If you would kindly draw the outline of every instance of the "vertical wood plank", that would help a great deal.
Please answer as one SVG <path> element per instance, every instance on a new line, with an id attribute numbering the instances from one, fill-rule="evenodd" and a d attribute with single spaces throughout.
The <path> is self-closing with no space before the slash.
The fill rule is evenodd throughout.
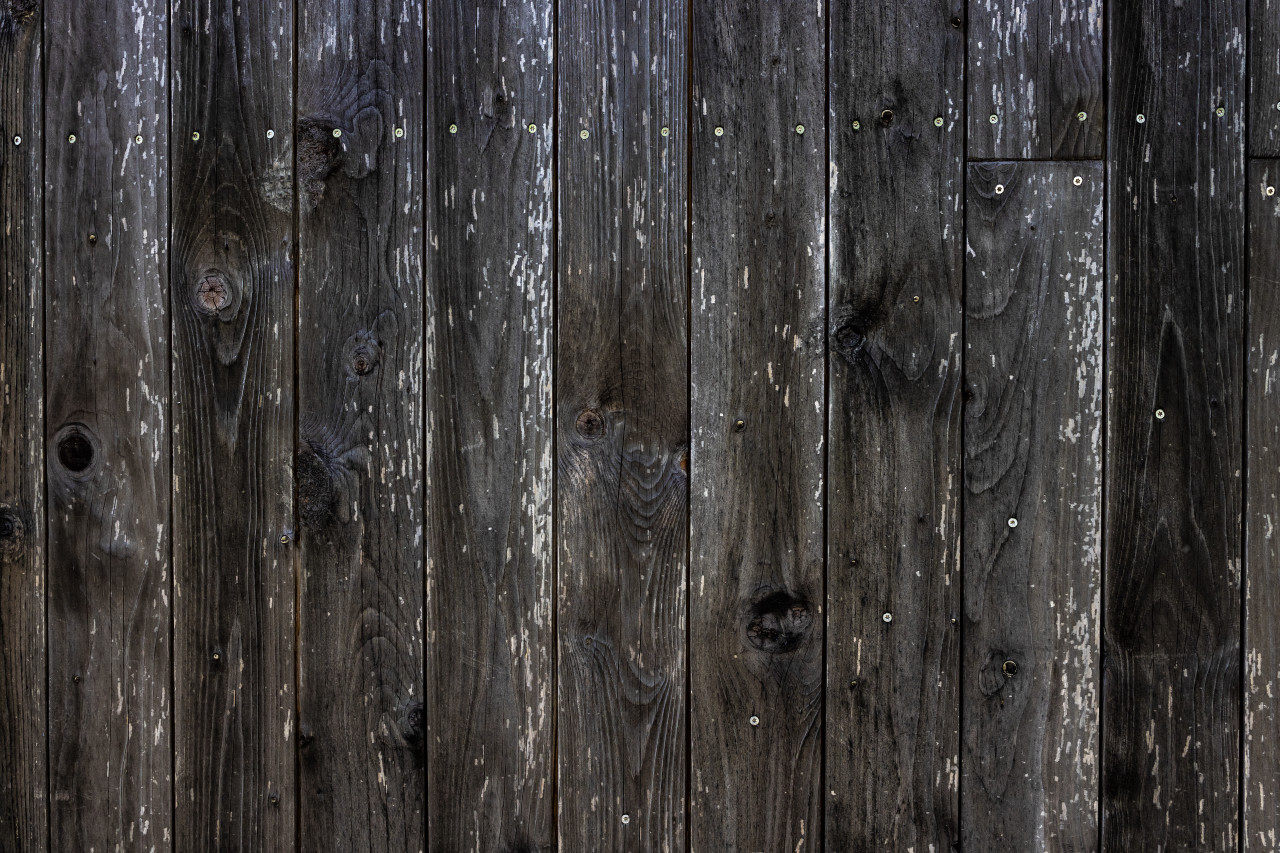
<path id="1" fill-rule="evenodd" d="M 46 687 L 45 608 L 46 604 L 43 345 L 42 44 L 42 13 L 34 4 L 0 3 L 0 412 L 0 719 L 6 721 L 0 731 L 0 850 L 32 852 L 47 850 Z"/>
<path id="2" fill-rule="evenodd" d="M 1103 841 L 1105 849 L 1234 849 L 1239 838 L 1242 445 L 1245 44 L 1244 0 L 1194 0 L 1181 4 L 1145 1 L 1109 4 L 1110 71 L 1114 80 L 1109 120 L 1108 373 L 1103 670 Z"/>
<path id="3" fill-rule="evenodd" d="M 1104 154 L 1105 118 L 1103 43 L 1104 3 L 1093 0 L 1063 0 L 1057 3 L 1041 3 L 1030 0 L 974 0 L 968 4 L 968 155 L 973 158 L 1011 158 L 1054 159 L 1099 158 Z"/>
<path id="4" fill-rule="evenodd" d="M 558 820 L 561 850 L 684 850 L 687 825 L 687 692 L 686 641 L 688 522 L 688 176 L 687 7 L 683 0 L 563 0 L 559 5 L 559 99 L 557 335 L 558 689 Z"/>
<path id="5" fill-rule="evenodd" d="M 958 0 L 911 0 L 870 16 L 857 4 L 834 4 L 830 33 L 830 151 L 829 442 L 827 636 L 826 845 L 831 850 L 950 850 L 959 837 L 959 784 L 960 430 L 964 56 L 963 3 Z"/>
<path id="6" fill-rule="evenodd" d="M 294 159 L 304 153 L 293 141 L 293 8 L 290 0 L 172 0 L 173 136 L 171 295 L 173 325 L 174 459 L 175 850 L 294 850 L 296 757 L 294 481 Z"/>
<path id="7" fill-rule="evenodd" d="M 1280 157 L 1280 0 L 1250 0 L 1249 15 L 1249 127 L 1248 154 L 1257 157 Z"/>
<path id="8" fill-rule="evenodd" d="M 823 540 L 825 377 L 825 115 L 826 23 L 822 5 L 788 0 L 768 5 L 696 4 L 693 10 L 692 247 L 692 455 L 691 532 L 692 845 L 694 849 L 789 850 L 822 846 L 824 556 Z"/>
<path id="9" fill-rule="evenodd" d="M 300 527 L 300 731 L 307 737 L 300 766 L 300 848 L 309 851 L 413 851 L 425 849 L 425 778 L 421 759 L 423 710 L 422 417 L 423 281 L 422 157 L 423 3 L 418 0 L 380 0 L 376 3 L 301 0 L 298 10 L 297 131 L 299 234 L 297 481 Z"/>
<path id="10" fill-rule="evenodd" d="M 426 445 L 427 687 L 429 830 L 432 850 L 551 850 L 554 840 L 553 539 L 553 445 L 552 430 L 554 4 L 546 0 L 494 3 L 469 0 L 427 2 L 427 208 Z"/>
<path id="11" fill-rule="evenodd" d="M 171 614 L 169 457 L 168 174 L 167 9 L 162 1 L 141 0 L 129 7 L 103 0 L 58 0 L 45 6 L 46 93 L 45 148 L 47 417 L 46 423 L 49 531 L 49 614 L 50 846 L 57 850 L 116 850 L 134 844 L 165 851 L 172 844 L 171 815 L 170 629 Z"/>
<path id="12" fill-rule="evenodd" d="M 1249 221 L 1249 238 L 1247 418 L 1247 466 L 1245 646 L 1245 705 L 1242 851 L 1270 851 L 1280 842 L 1280 745 L 1280 719 L 1276 705 L 1280 689 L 1280 561 L 1280 544 L 1273 532 L 1280 515 L 1280 396 L 1276 387 L 1280 340 L 1280 160 L 1251 161 L 1246 189 Z"/>
<path id="13" fill-rule="evenodd" d="M 963 850 L 1096 851 L 1098 847 L 1099 624 L 1101 568 L 1101 498 L 1103 217 L 1104 173 L 1101 163 L 1009 163 L 970 167 L 966 201 L 965 445 L 963 667 L 964 671 Z"/>

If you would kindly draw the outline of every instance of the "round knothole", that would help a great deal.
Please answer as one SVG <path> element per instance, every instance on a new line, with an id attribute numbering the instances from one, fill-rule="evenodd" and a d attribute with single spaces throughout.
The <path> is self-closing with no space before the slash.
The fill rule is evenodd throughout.
<path id="1" fill-rule="evenodd" d="M 596 409 L 584 409 L 577 417 L 575 423 L 575 429 L 581 437 L 590 440 L 596 440 L 604 435 L 606 426 L 605 420 L 602 414 Z"/>
<path id="2" fill-rule="evenodd" d="M 79 431 L 73 430 L 64 436 L 57 444 L 57 453 L 60 464 L 71 473 L 81 473 L 88 469 L 93 463 L 95 452 L 92 444 L 88 437 Z"/>
<path id="3" fill-rule="evenodd" d="M 894 117 L 894 112 L 890 109 L 884 109 L 880 115 L 880 120 L 883 125 L 887 126 L 893 123 Z"/>

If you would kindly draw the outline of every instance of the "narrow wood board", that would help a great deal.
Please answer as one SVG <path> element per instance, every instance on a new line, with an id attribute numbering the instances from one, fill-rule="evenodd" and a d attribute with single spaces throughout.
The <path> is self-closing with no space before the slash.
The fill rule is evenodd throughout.
<path id="1" fill-rule="evenodd" d="M 298 5 L 297 161 L 299 228 L 297 489 L 301 550 L 299 688 L 301 737 L 299 848 L 308 851 L 411 851 L 425 849 L 425 774 L 423 766 L 423 354 L 423 4 L 417 0 L 380 0 L 376 2 L 301 0 Z"/>
<path id="2" fill-rule="evenodd" d="M 1241 570 L 1244 224 L 1244 0 L 1194 0 L 1180 5 L 1144 0 L 1108 4 L 1111 77 L 1126 84 L 1112 87 L 1109 118 L 1106 475 L 1103 671 L 1103 849 L 1113 851 L 1144 849 L 1235 849 L 1239 839 L 1241 724 Z"/>
<path id="3" fill-rule="evenodd" d="M 1280 519 L 1280 389 L 1276 388 L 1277 361 L 1280 357 L 1280 160 L 1251 161 L 1246 191 L 1249 231 L 1247 418 L 1247 471 L 1244 712 L 1243 851 L 1273 850 L 1280 836 L 1280 815 L 1275 806 L 1280 800 L 1280 718 L 1276 706 L 1280 685 L 1280 546 L 1272 526 Z"/>
<path id="4" fill-rule="evenodd" d="M 174 686 L 175 850 L 295 850 L 297 713 L 295 688 L 294 343 L 294 181 L 293 94 L 293 6 L 289 0 L 172 0 L 172 206 L 170 275 L 173 334 Z"/>
<path id="5" fill-rule="evenodd" d="M 129 9 L 105 0 L 56 0 L 45 5 L 46 97 L 45 119 L 46 325 L 49 611 L 50 848 L 57 850 L 115 850 L 134 843 L 166 851 L 172 842 L 170 486 L 169 482 L 168 164 L 167 7 L 157 0 L 140 0 Z"/>
<path id="6" fill-rule="evenodd" d="M 0 431 L 0 718 L 6 721 L 0 732 L 0 849 L 38 853 L 47 849 L 46 688 L 46 631 L 43 334 L 43 92 L 42 15 L 39 8 L 0 4 L 0 261 Z"/>
<path id="7" fill-rule="evenodd" d="M 553 329 L 554 7 L 550 0 L 496 4 L 444 0 L 426 3 L 427 107 L 423 133 L 427 163 L 426 454 L 427 675 L 426 700 L 430 849 L 451 850 L 545 851 L 554 847 L 554 731 L 552 339 Z"/>
<path id="8" fill-rule="evenodd" d="M 688 174 L 687 5 L 681 0 L 572 0 L 558 5 L 559 105 L 556 407 L 558 552 L 557 615 L 558 694 L 557 749 L 559 840 L 562 850 L 685 850 L 687 826 L 687 673 L 686 660 L 689 449 L 688 352 Z"/>
<path id="9" fill-rule="evenodd" d="M 1101 544 L 1104 230 L 1104 169 L 1101 163 L 995 163 L 970 167 L 966 196 L 965 444 L 963 660 L 962 849 L 1076 851 L 1097 849 Z"/>
<path id="10" fill-rule="evenodd" d="M 1085 1 L 1040 4 L 1031 0 L 980 0 L 968 4 L 968 41 L 966 78 L 968 82 L 968 156 L 977 159 L 1095 159 L 1103 157 L 1106 131 L 1105 108 L 1106 104 L 1103 27 L 1105 7 L 1111 3 Z"/>
<path id="11" fill-rule="evenodd" d="M 693 8 L 691 383 L 692 408 L 690 616 L 691 726 L 691 837 L 694 850 L 796 850 L 822 846 L 824 512 L 826 145 L 825 123 L 826 24 L 819 5 L 787 0 L 769 5 L 696 4 Z"/>
<path id="12" fill-rule="evenodd" d="M 871 16 L 852 4 L 835 9 L 830 28 L 830 161 L 828 186 L 831 223 L 828 365 L 830 371 L 827 616 L 826 842 L 828 850 L 949 850 L 959 838 L 959 678 L 962 298 L 964 98 L 964 31 L 960 8 L 913 0 Z"/>
<path id="13" fill-rule="evenodd" d="M 1255 157 L 1280 157 L 1280 0 L 1250 0 L 1249 13 L 1249 109 L 1247 126 L 1249 130 L 1248 155 Z"/>

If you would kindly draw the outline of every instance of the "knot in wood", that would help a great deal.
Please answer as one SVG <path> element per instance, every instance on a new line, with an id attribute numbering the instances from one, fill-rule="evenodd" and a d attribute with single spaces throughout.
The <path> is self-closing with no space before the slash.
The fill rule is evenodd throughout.
<path id="1" fill-rule="evenodd" d="M 368 375 L 374 371 L 380 363 L 382 351 L 381 341 L 372 333 L 366 330 L 362 330 L 349 337 L 345 344 L 344 353 L 347 373 L 352 379 Z"/>
<path id="2" fill-rule="evenodd" d="M 412 701 L 405 706 L 401 723 L 401 733 L 406 746 L 412 751 L 420 765 L 425 762 L 425 709 L 422 701 Z"/>
<path id="3" fill-rule="evenodd" d="M 93 462 L 95 453 L 93 444 L 86 435 L 77 428 L 73 427 L 66 431 L 57 444 L 57 453 L 58 459 L 63 468 L 74 474 L 79 474 L 89 469 Z"/>
<path id="4" fill-rule="evenodd" d="M 32 19 L 37 8 L 37 0 L 0 0 L 0 33 L 10 32 L 18 26 L 26 23 Z"/>
<path id="5" fill-rule="evenodd" d="M 863 350 L 866 338 L 864 332 L 854 321 L 847 320 L 837 325 L 831 337 L 831 347 L 839 355 L 848 362 L 853 363 L 857 357 Z"/>
<path id="6" fill-rule="evenodd" d="M 894 112 L 890 109 L 884 109 L 880 115 L 880 120 L 883 126 L 887 126 L 891 125 L 894 119 Z"/>
<path id="7" fill-rule="evenodd" d="M 211 315 L 215 315 L 230 305 L 231 301 L 230 289 L 227 282 L 221 275 L 209 274 L 202 277 L 198 283 L 195 291 L 196 307 L 204 313 Z"/>
<path id="8" fill-rule="evenodd" d="M 783 591 L 774 591 L 751 607 L 751 617 L 746 630 L 747 639 L 753 647 L 770 654 L 780 654 L 792 651 L 800 645 L 812 626 L 812 616 L 806 603 Z"/>
<path id="9" fill-rule="evenodd" d="M 596 440 L 602 437 L 606 430 L 606 423 L 602 413 L 595 409 L 584 409 L 577 417 L 575 423 L 575 429 L 581 437 L 590 440 Z"/>
<path id="10" fill-rule="evenodd" d="M 12 507 L 5 505 L 0 505 L 0 564 L 6 563 L 16 558 L 22 552 L 25 540 L 25 524 L 20 514 Z"/>

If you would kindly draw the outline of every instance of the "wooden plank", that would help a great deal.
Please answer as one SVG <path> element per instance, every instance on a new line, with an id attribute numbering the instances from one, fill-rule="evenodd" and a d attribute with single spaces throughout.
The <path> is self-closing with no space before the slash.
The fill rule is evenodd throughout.
<path id="1" fill-rule="evenodd" d="M 963 532 L 964 621 L 962 625 L 964 673 L 962 784 L 963 850 L 1095 850 L 1098 843 L 1099 622 L 1101 570 L 1101 455 L 1103 348 L 1104 173 L 1101 163 L 1008 163 L 971 166 L 966 196 L 966 384 Z"/>
<path id="2" fill-rule="evenodd" d="M 962 252 L 964 22 L 929 0 L 911 0 L 870 16 L 852 3 L 836 9 L 830 25 L 830 215 L 828 535 L 827 641 L 826 840 L 828 850 L 950 850 L 959 837 L 959 672 L 961 431 Z"/>
<path id="3" fill-rule="evenodd" d="M 691 394 L 692 398 L 691 587 L 691 848 L 698 850 L 788 850 L 817 848 L 822 842 L 824 553 L 823 544 L 825 241 L 825 120 L 826 24 L 819 4 L 788 0 L 772 5 L 696 4 L 693 9 L 692 248 Z"/>
<path id="4" fill-rule="evenodd" d="M 307 152 L 293 141 L 292 3 L 287 0 L 172 0 L 173 142 L 171 297 L 173 325 L 174 459 L 175 850 L 295 849 L 296 760 L 294 479 L 294 160 Z"/>
<path id="5" fill-rule="evenodd" d="M 1126 85 L 1112 87 L 1109 122 L 1108 373 L 1103 669 L 1103 849 L 1234 849 L 1239 839 L 1241 572 L 1244 218 L 1244 0 L 1192 0 L 1180 5 L 1144 0 L 1109 4 L 1110 73 Z"/>
<path id="6" fill-rule="evenodd" d="M 1250 0 L 1249 15 L 1249 111 L 1247 125 L 1249 129 L 1248 154 L 1257 157 L 1280 157 L 1280 0 Z"/>
<path id="7" fill-rule="evenodd" d="M 43 367 L 42 16 L 35 4 L 0 3 L 0 315 L 0 432 L 0 718 L 6 721 L 0 729 L 0 849 L 36 853 L 47 849 L 45 557 L 45 497 L 43 419 Z"/>
<path id="8" fill-rule="evenodd" d="M 297 5 L 299 218 L 298 377 L 298 506 L 300 518 L 300 723 L 308 737 L 300 764 L 300 849 L 311 851 L 411 851 L 425 849 L 425 776 L 421 760 L 423 703 L 422 422 L 423 275 L 422 144 L 423 7 L 419 0 L 342 1 L 303 0 Z"/>
<path id="9" fill-rule="evenodd" d="M 1246 433 L 1247 509 L 1245 516 L 1246 537 L 1244 761 L 1242 851 L 1272 851 L 1280 838 L 1280 814 L 1274 806 L 1280 799 L 1280 716 L 1276 712 L 1277 696 L 1280 692 L 1280 633 L 1276 629 L 1280 615 L 1280 543 L 1274 533 L 1274 525 L 1280 518 L 1280 396 L 1276 387 L 1276 360 L 1280 355 L 1280 160 L 1251 161 L 1246 189 L 1249 221 L 1248 353 Z"/>
<path id="10" fill-rule="evenodd" d="M 689 451 L 688 354 L 688 113 L 687 62 L 688 7 L 683 0 L 574 0 L 559 4 L 558 310 L 556 362 L 558 573 L 557 593 L 559 842 L 563 850 L 685 850 L 687 842 L 687 686 L 686 645 Z"/>
<path id="11" fill-rule="evenodd" d="M 103 0 L 56 0 L 45 5 L 46 97 L 45 135 L 46 367 L 46 426 L 48 495 L 50 848 L 58 850 L 116 850 L 132 844 L 165 851 L 172 843 L 170 505 L 169 480 L 168 176 L 167 7 L 157 0 L 141 0 L 129 7 Z"/>
<path id="12" fill-rule="evenodd" d="M 467 0 L 427 2 L 427 196 L 426 459 L 427 668 L 426 699 L 430 849 L 519 851 L 551 849 L 554 845 L 553 482 L 552 419 L 554 6 L 549 0 L 497 4 Z"/>
<path id="13" fill-rule="evenodd" d="M 1100 158 L 1103 154 L 1106 129 L 1103 50 L 1103 2 L 1038 3 L 1033 0 L 981 0 L 968 4 L 968 155 L 972 158 L 1014 158 L 1055 159 Z"/>

